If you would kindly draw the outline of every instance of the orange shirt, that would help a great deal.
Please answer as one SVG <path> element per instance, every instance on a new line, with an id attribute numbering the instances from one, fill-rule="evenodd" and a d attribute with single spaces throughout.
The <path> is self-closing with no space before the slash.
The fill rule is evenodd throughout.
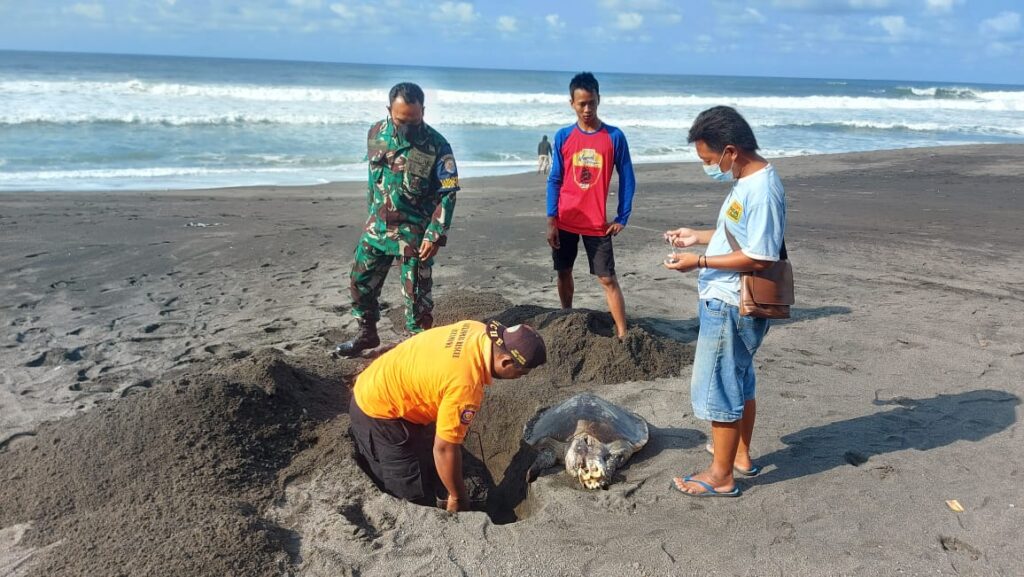
<path id="1" fill-rule="evenodd" d="M 430 329 L 408 339 L 376 360 L 358 376 L 353 392 L 357 405 L 368 416 L 380 419 L 402 419 L 424 425 L 436 422 L 436 435 L 449 443 L 461 444 L 475 415 L 479 411 L 484 394 L 483 387 L 492 382 L 492 343 L 486 332 L 486 324 L 476 321 L 464 321 L 454 324 Z"/>

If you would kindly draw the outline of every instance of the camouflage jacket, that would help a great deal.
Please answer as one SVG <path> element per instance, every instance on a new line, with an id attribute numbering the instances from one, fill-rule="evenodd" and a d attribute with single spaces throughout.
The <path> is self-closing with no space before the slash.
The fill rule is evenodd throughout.
<path id="1" fill-rule="evenodd" d="M 410 256 L 417 255 L 422 239 L 444 245 L 451 222 L 459 184 L 455 161 L 450 145 L 442 135 L 424 123 L 423 128 L 411 143 L 398 133 L 389 118 L 375 123 L 368 132 L 368 219 L 364 228 L 369 241 L 387 254 Z"/>

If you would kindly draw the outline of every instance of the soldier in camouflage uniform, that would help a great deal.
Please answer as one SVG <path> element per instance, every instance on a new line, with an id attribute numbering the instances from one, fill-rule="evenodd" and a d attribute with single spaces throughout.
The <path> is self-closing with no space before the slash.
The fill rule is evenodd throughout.
<path id="1" fill-rule="evenodd" d="M 339 345 L 336 350 L 343 355 L 354 355 L 379 345 L 376 325 L 380 318 L 379 297 L 388 270 L 396 257 L 400 261 L 407 330 L 414 334 L 432 327 L 431 268 L 438 248 L 445 245 L 459 186 L 455 161 L 450 145 L 442 135 L 423 122 L 423 92 L 416 84 L 400 83 L 391 89 L 389 96 L 389 117 L 374 124 L 368 132 L 368 219 L 355 252 L 355 260 L 350 277 L 353 316 L 358 319 L 359 331 L 355 338 Z"/>

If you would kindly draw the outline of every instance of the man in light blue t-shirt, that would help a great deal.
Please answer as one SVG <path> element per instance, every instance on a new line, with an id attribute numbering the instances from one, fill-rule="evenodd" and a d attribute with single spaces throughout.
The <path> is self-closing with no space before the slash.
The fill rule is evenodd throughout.
<path id="1" fill-rule="evenodd" d="M 750 126 L 740 114 L 730 107 L 718 106 L 700 113 L 689 131 L 688 141 L 694 143 L 705 172 L 715 180 L 735 183 L 721 206 L 715 229 L 701 230 L 682 228 L 666 232 L 666 239 L 677 248 L 707 244 L 706 254 L 676 254 L 664 263 L 666 267 L 683 273 L 700 268 L 698 280 L 700 326 L 691 381 L 691 400 L 695 416 L 712 422 L 712 442 L 706 447 L 713 455 L 712 465 L 700 473 L 674 479 L 674 487 L 686 495 L 704 497 L 736 497 L 741 493 L 733 475 L 754 476 L 761 471 L 750 458 L 750 444 L 756 415 L 755 382 L 753 358 L 768 329 L 768 320 L 739 315 L 740 272 L 764 270 L 780 259 L 786 222 L 786 205 L 783 187 L 772 165 L 756 152 L 759 148 Z M 740 250 L 732 250 L 726 231 L 732 234 Z"/>

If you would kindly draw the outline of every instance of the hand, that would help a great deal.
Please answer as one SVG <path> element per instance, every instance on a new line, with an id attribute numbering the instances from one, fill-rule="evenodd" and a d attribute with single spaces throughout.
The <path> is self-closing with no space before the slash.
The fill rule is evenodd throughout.
<path id="1" fill-rule="evenodd" d="M 424 261 L 435 256 L 439 249 L 439 246 L 432 242 L 424 239 L 421 243 L 419 250 L 419 259 Z"/>
<path id="2" fill-rule="evenodd" d="M 697 268 L 698 264 L 699 255 L 688 253 L 676 253 L 667 256 L 663 264 L 667 269 L 674 270 L 681 272 L 688 272 Z"/>
<path id="3" fill-rule="evenodd" d="M 609 235 L 614 236 L 623 230 L 624 226 L 616 222 L 614 222 L 607 226 L 605 235 L 607 236 Z"/>
<path id="4" fill-rule="evenodd" d="M 560 248 L 560 244 L 558 230 L 557 226 L 555 222 L 549 220 L 548 224 L 547 235 L 547 241 L 549 245 L 552 249 L 557 250 Z"/>
<path id="5" fill-rule="evenodd" d="M 449 496 L 447 500 L 446 507 L 446 511 L 453 513 L 468 510 L 467 502 L 458 498 L 453 496 Z"/>
<path id="6" fill-rule="evenodd" d="M 679 248 L 683 248 L 691 246 L 698 243 L 698 238 L 696 232 L 689 228 L 680 228 L 664 232 L 664 238 L 672 245 Z"/>

